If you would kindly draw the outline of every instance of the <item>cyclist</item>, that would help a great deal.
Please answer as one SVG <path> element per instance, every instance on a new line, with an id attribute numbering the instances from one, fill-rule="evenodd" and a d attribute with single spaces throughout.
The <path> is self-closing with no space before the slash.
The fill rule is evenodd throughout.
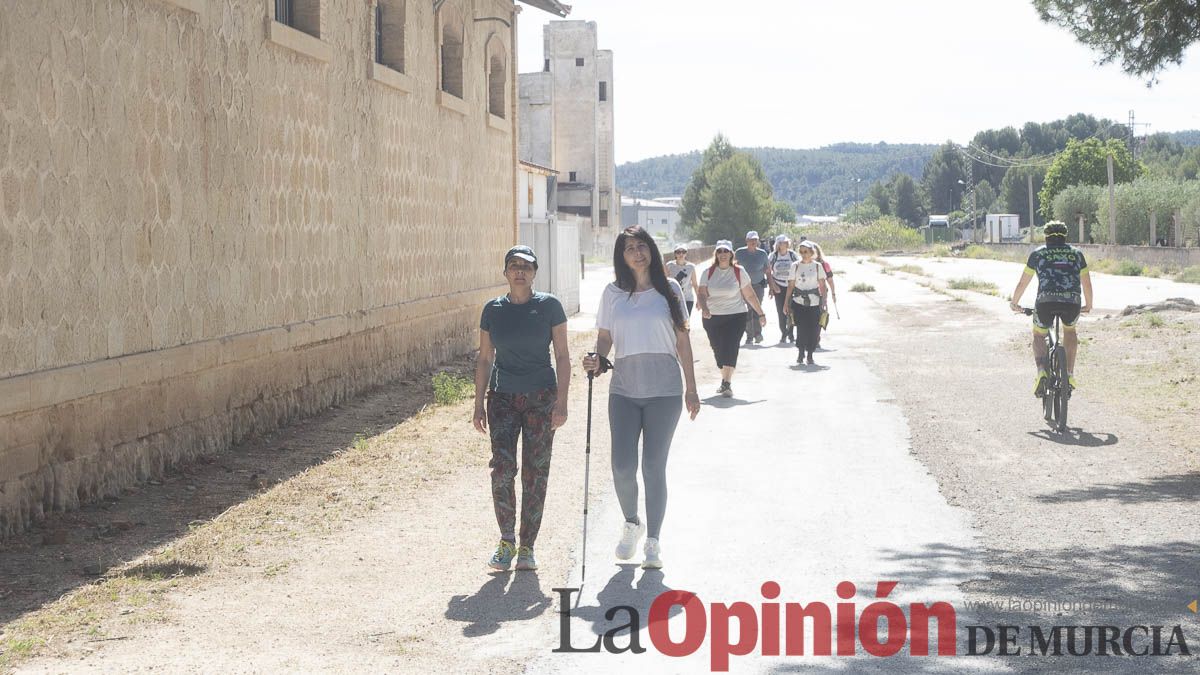
<path id="1" fill-rule="evenodd" d="M 1034 314 L 1032 344 L 1038 373 L 1035 382 L 1034 396 L 1043 397 L 1048 376 L 1049 357 L 1045 337 L 1056 315 L 1061 319 L 1064 330 L 1063 342 L 1066 350 L 1069 385 L 1073 390 L 1077 385 L 1073 374 L 1078 343 L 1075 326 L 1081 312 L 1086 313 L 1092 310 L 1092 286 L 1086 260 L 1082 251 L 1066 243 L 1067 227 L 1062 221 L 1050 221 L 1044 228 L 1046 244 L 1031 253 L 1021 277 L 1010 299 L 1010 307 L 1015 312 L 1022 312 L 1018 303 L 1035 273 L 1038 279 L 1038 288 Z"/>

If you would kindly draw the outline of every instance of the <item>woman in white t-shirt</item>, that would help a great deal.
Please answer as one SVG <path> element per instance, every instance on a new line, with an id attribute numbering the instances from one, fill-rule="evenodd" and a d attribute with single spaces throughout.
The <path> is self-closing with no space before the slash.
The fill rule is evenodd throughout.
<path id="1" fill-rule="evenodd" d="M 678 282 L 667 277 L 661 256 L 651 236 L 639 226 L 630 226 L 616 238 L 613 261 L 616 281 L 605 288 L 597 315 L 598 336 L 595 351 L 583 359 L 583 368 L 599 375 L 601 358 L 616 348 L 608 405 L 614 486 L 625 520 L 615 556 L 624 561 L 631 557 L 642 534 L 646 534 L 643 569 L 661 569 L 660 531 L 665 513 L 667 491 L 665 470 L 670 444 L 684 404 L 693 420 L 700 408 L 693 367 L 693 359 L 682 290 Z M 645 488 L 646 520 L 638 518 L 638 439 L 642 439 L 641 466 Z"/>
<path id="2" fill-rule="evenodd" d="M 799 260 L 796 253 L 790 250 L 790 238 L 786 235 L 781 234 L 776 238 L 775 249 L 768 258 L 768 274 L 770 295 L 774 298 L 781 335 L 780 343 L 795 342 L 795 325 L 789 325 L 790 313 L 787 300 L 786 290 L 790 277 L 792 264 Z"/>
<path id="3" fill-rule="evenodd" d="M 801 259 L 793 264 L 786 294 L 791 300 L 791 307 L 797 331 L 796 342 L 798 352 L 797 363 L 806 363 L 814 366 L 813 353 L 819 341 L 821 304 L 826 293 L 826 274 L 820 263 L 815 260 L 815 250 L 810 242 L 804 241 L 797 244 Z"/>
<path id="4" fill-rule="evenodd" d="M 674 248 L 674 259 L 666 262 L 665 266 L 666 276 L 675 279 L 681 286 L 689 317 L 691 316 L 698 287 L 695 264 L 686 260 L 687 247 L 681 243 Z"/>
<path id="5" fill-rule="evenodd" d="M 722 381 L 717 393 L 724 397 L 732 397 L 731 383 L 736 366 L 741 338 L 745 330 L 747 318 L 747 305 L 756 315 L 760 325 L 766 326 L 766 318 L 756 294 L 750 285 L 749 273 L 737 265 L 730 240 L 719 240 L 715 247 L 713 260 L 706 272 L 701 274 L 698 295 L 698 304 L 702 313 L 703 325 L 708 336 L 721 375 Z"/>

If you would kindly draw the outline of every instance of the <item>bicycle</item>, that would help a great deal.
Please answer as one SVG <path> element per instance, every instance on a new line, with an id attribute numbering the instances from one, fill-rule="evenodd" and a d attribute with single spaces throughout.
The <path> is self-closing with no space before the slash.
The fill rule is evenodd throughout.
<path id="1" fill-rule="evenodd" d="M 1051 427 L 1060 433 L 1067 433 L 1067 424 L 1069 401 L 1071 394 L 1067 364 L 1066 350 L 1060 341 L 1061 318 L 1056 314 L 1053 320 L 1053 330 L 1047 331 L 1046 337 L 1049 359 L 1049 371 L 1042 399 L 1044 419 Z M 1036 309 L 1021 307 L 1023 313 L 1027 316 L 1033 315 Z"/>

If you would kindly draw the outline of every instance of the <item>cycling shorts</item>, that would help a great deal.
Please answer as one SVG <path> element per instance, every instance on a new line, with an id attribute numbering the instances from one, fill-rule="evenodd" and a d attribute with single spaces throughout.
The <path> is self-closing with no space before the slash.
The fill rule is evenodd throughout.
<path id="1" fill-rule="evenodd" d="M 1039 333 L 1046 333 L 1053 324 L 1053 320 L 1056 315 L 1060 318 L 1065 327 L 1073 328 L 1077 322 L 1081 311 L 1081 306 L 1075 303 L 1059 302 L 1040 302 L 1035 305 L 1035 311 L 1032 317 L 1033 329 Z"/>

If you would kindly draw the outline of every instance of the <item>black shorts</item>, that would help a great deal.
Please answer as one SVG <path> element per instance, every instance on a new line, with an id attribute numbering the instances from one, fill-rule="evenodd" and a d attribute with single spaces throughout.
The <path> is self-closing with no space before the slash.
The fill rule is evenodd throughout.
<path id="1" fill-rule="evenodd" d="M 1079 304 L 1064 302 L 1040 302 L 1035 305 L 1035 312 L 1032 319 L 1035 332 L 1046 333 L 1053 324 L 1053 320 L 1056 315 L 1060 318 L 1064 326 L 1073 327 L 1077 322 L 1081 309 Z"/>

